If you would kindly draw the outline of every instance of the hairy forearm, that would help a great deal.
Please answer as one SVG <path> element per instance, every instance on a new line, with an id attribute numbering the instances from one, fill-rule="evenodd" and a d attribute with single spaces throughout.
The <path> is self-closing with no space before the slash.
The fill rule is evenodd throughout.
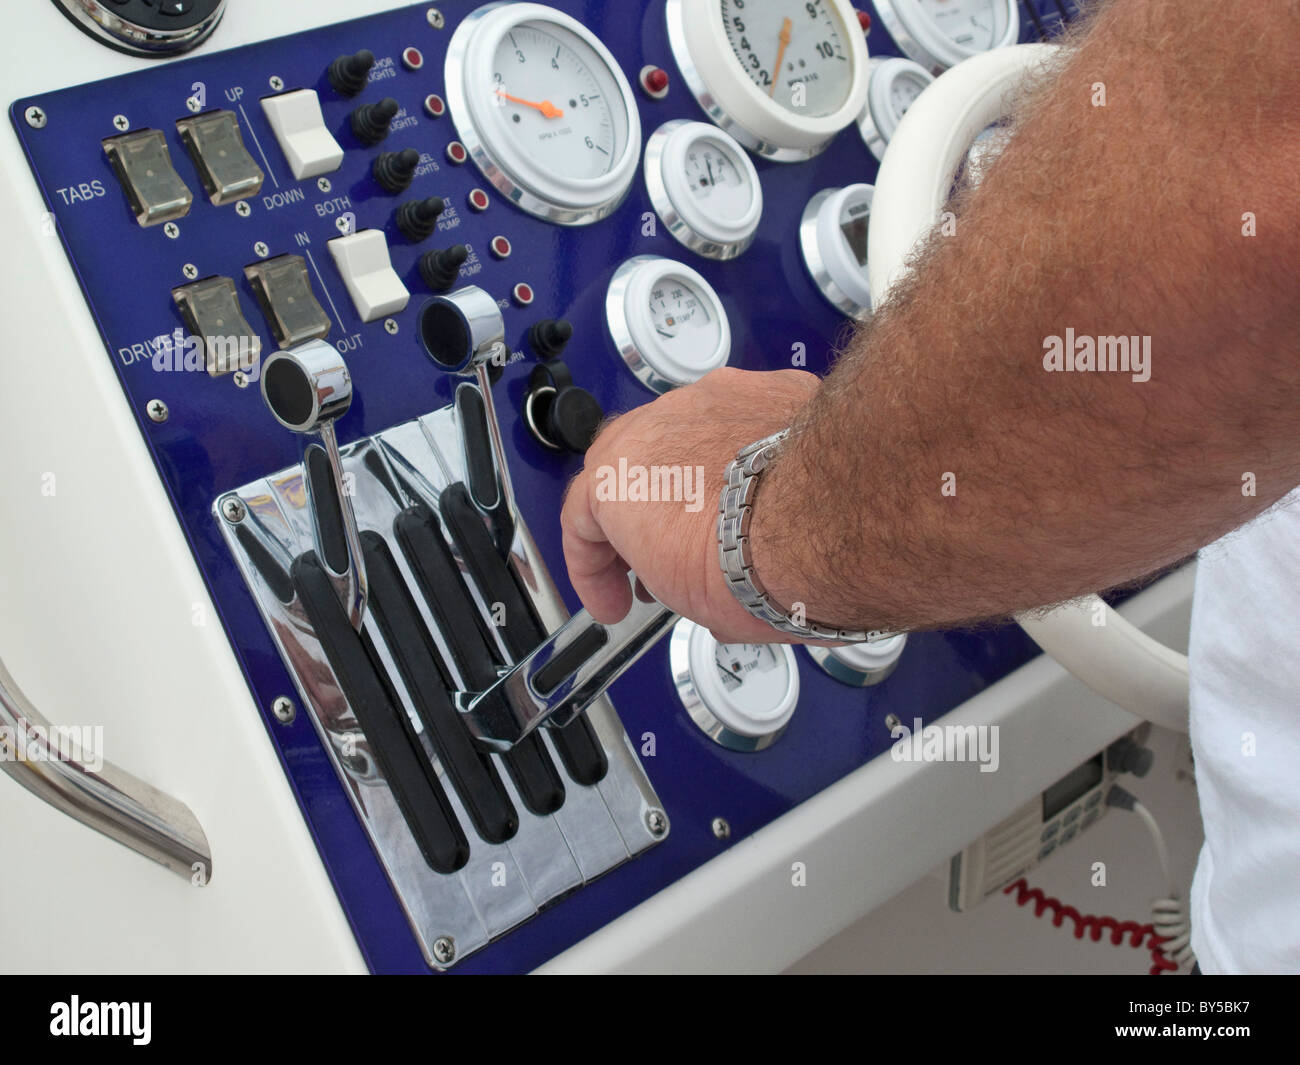
<path id="1" fill-rule="evenodd" d="M 1214 0 L 1114 0 L 1048 85 L 1032 94 L 1009 147 L 959 211 L 954 235 L 934 237 L 916 272 L 853 340 L 760 485 L 752 539 L 757 571 L 780 603 L 803 603 L 809 618 L 843 625 L 933 627 L 1004 615 L 1127 582 L 1180 558 L 1245 521 L 1300 483 L 1300 302 L 1294 298 L 1300 247 L 1294 176 L 1300 171 L 1299 5 L 1253 1 L 1233 5 L 1234 23 Z M 1046 372 L 1044 340 L 1071 328 L 1077 336 L 1150 336 L 1150 380 L 1116 372 Z M 1243 233 L 1245 212 L 1254 213 L 1258 236 Z M 1097 82 L 1105 84 L 1106 106 L 1094 106 Z"/>

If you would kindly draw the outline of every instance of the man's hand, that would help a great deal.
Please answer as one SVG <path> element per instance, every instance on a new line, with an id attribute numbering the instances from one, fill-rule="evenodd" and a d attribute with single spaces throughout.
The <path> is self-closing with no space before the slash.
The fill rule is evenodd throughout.
<path id="1" fill-rule="evenodd" d="M 632 603 L 628 569 L 661 603 L 709 628 L 724 642 L 780 640 L 781 634 L 743 609 L 726 586 L 719 564 L 716 538 L 717 508 L 726 466 L 743 447 L 788 426 L 821 385 L 817 376 L 798 370 L 751 372 L 724 367 L 606 424 L 587 453 L 585 468 L 569 487 L 562 513 L 563 546 L 572 584 L 593 617 L 607 624 L 623 618 Z"/>

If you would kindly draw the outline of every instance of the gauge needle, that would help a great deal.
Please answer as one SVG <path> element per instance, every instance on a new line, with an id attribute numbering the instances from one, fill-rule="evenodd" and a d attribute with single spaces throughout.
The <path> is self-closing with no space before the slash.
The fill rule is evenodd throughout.
<path id="1" fill-rule="evenodd" d="M 782 28 L 779 36 L 780 46 L 773 69 L 772 82 L 769 91 L 769 96 L 774 97 L 780 67 L 787 49 L 791 42 L 792 22 L 787 16 L 783 21 Z"/>
<path id="2" fill-rule="evenodd" d="M 508 101 L 537 110 L 547 119 L 561 118 L 565 114 L 562 110 L 557 108 L 548 100 L 537 102 L 526 100 L 507 93 L 501 90 L 497 90 L 497 95 Z"/>

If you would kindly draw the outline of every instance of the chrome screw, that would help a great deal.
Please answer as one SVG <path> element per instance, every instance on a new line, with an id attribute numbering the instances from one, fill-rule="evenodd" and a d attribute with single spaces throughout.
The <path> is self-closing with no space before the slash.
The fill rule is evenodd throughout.
<path id="1" fill-rule="evenodd" d="M 198 113 L 202 107 L 197 97 L 192 96 L 186 99 L 186 105 L 189 111 L 193 113 Z"/>
<path id="2" fill-rule="evenodd" d="M 119 114 L 114 116 L 112 123 L 115 129 L 123 132 L 129 129 L 130 123 L 125 115 Z"/>
<path id="3" fill-rule="evenodd" d="M 272 709 L 273 714 L 280 723 L 286 724 L 292 723 L 296 716 L 296 707 L 293 701 L 284 695 L 273 700 Z"/>
<path id="4" fill-rule="evenodd" d="M 266 257 L 269 253 L 269 247 L 265 242 L 259 241 L 254 246 L 254 251 L 257 256 L 262 257 Z"/>
<path id="5" fill-rule="evenodd" d="M 31 128 L 40 129 L 44 128 L 47 123 L 47 115 L 40 107 L 32 106 L 25 110 L 25 119 Z"/>
<path id="6" fill-rule="evenodd" d="M 148 402 L 146 406 L 146 410 L 148 415 L 153 422 L 160 424 L 165 423 L 169 417 L 169 409 L 166 403 L 159 399 L 155 399 Z"/>
<path id="7" fill-rule="evenodd" d="M 179 237 L 180 233 L 179 227 L 173 222 L 167 222 L 164 226 L 163 230 L 166 236 L 171 239 L 175 239 Z"/>
<path id="8" fill-rule="evenodd" d="M 332 188 L 331 182 L 325 177 L 319 177 L 317 184 L 318 188 L 321 192 L 326 193 L 330 192 Z"/>
<path id="9" fill-rule="evenodd" d="M 280 76 L 276 75 L 270 77 L 269 84 L 272 89 L 278 91 L 284 88 L 284 81 Z"/>
<path id="10" fill-rule="evenodd" d="M 445 18 L 440 10 L 436 8 L 429 8 L 427 12 L 427 20 L 431 27 L 437 30 L 443 29 L 445 25 Z"/>
<path id="11" fill-rule="evenodd" d="M 387 318 L 384 323 L 384 329 L 389 335 L 393 335 L 397 334 L 399 330 L 399 326 L 396 320 L 392 318 Z"/>
<path id="12" fill-rule="evenodd" d="M 884 723 L 891 733 L 900 726 L 901 722 L 897 715 L 889 712 L 884 719 Z"/>
<path id="13" fill-rule="evenodd" d="M 193 264 L 188 263 L 183 266 L 182 273 L 188 279 L 192 280 L 197 278 L 199 273 L 198 268 Z"/>
<path id="14" fill-rule="evenodd" d="M 248 218 L 251 214 L 251 208 L 247 201 L 242 200 L 237 202 L 236 207 L 236 213 L 243 217 Z"/>
<path id="15" fill-rule="evenodd" d="M 651 834 L 658 837 L 662 836 L 666 833 L 668 826 L 667 818 L 661 810 L 655 809 L 650 809 L 645 816 L 645 823 Z"/>
<path id="16" fill-rule="evenodd" d="M 433 955 L 440 965 L 449 965 L 456 959 L 456 948 L 453 937 L 448 936 L 439 936 L 433 944 Z"/>
<path id="17" fill-rule="evenodd" d="M 241 389 L 246 389 L 250 382 L 247 374 L 242 371 L 237 371 L 231 376 L 235 386 Z"/>
<path id="18" fill-rule="evenodd" d="M 224 518 L 231 524 L 238 524 L 243 521 L 247 514 L 247 509 L 243 501 L 236 496 L 228 496 L 221 502 L 221 512 Z"/>
<path id="19" fill-rule="evenodd" d="M 731 830 L 729 823 L 723 818 L 719 817 L 715 817 L 711 823 L 712 832 L 716 839 L 724 840 L 730 837 Z"/>

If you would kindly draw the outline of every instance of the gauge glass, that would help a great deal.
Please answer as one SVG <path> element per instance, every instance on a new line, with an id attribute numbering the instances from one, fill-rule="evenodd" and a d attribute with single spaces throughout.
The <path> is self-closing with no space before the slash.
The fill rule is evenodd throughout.
<path id="1" fill-rule="evenodd" d="M 920 0 L 920 6 L 944 35 L 961 48 L 972 54 L 994 48 L 1005 38 L 1008 28 L 1009 12 L 1006 0 Z"/>
<path id="2" fill-rule="evenodd" d="M 495 52 L 488 100 L 498 108 L 504 132 L 534 164 L 551 174 L 578 179 L 596 178 L 609 173 L 621 155 L 627 138 L 627 120 L 618 89 L 606 66 L 586 42 L 562 27 L 533 22 L 516 26 L 501 39 Z"/>
<path id="3" fill-rule="evenodd" d="M 720 0 L 720 11 L 727 39 L 735 56 L 750 80 L 781 106 L 797 114 L 824 117 L 838 111 L 849 97 L 853 80 L 853 68 L 839 20 L 825 0 L 780 3 L 757 0 Z"/>
<path id="4" fill-rule="evenodd" d="M 653 328 L 677 358 L 685 362 L 705 361 L 717 347 L 721 337 L 720 323 L 710 312 L 708 301 L 692 283 L 677 276 L 670 275 L 663 278 L 650 290 L 648 308 Z"/>
<path id="5" fill-rule="evenodd" d="M 901 71 L 890 83 L 889 101 L 893 112 L 897 118 L 901 118 L 930 83 L 912 71 Z"/>
<path id="6" fill-rule="evenodd" d="M 789 666 L 785 656 L 778 654 L 778 648 L 769 644 L 719 644 L 715 652 L 715 665 L 727 698 L 737 711 L 753 721 L 764 721 L 780 714 L 789 684 Z"/>
<path id="7" fill-rule="evenodd" d="M 755 195 L 748 174 L 743 172 L 735 157 L 713 138 L 702 138 L 686 151 L 684 170 L 687 188 L 695 202 L 702 208 L 728 221 L 735 221 L 744 217 L 750 210 Z"/>

